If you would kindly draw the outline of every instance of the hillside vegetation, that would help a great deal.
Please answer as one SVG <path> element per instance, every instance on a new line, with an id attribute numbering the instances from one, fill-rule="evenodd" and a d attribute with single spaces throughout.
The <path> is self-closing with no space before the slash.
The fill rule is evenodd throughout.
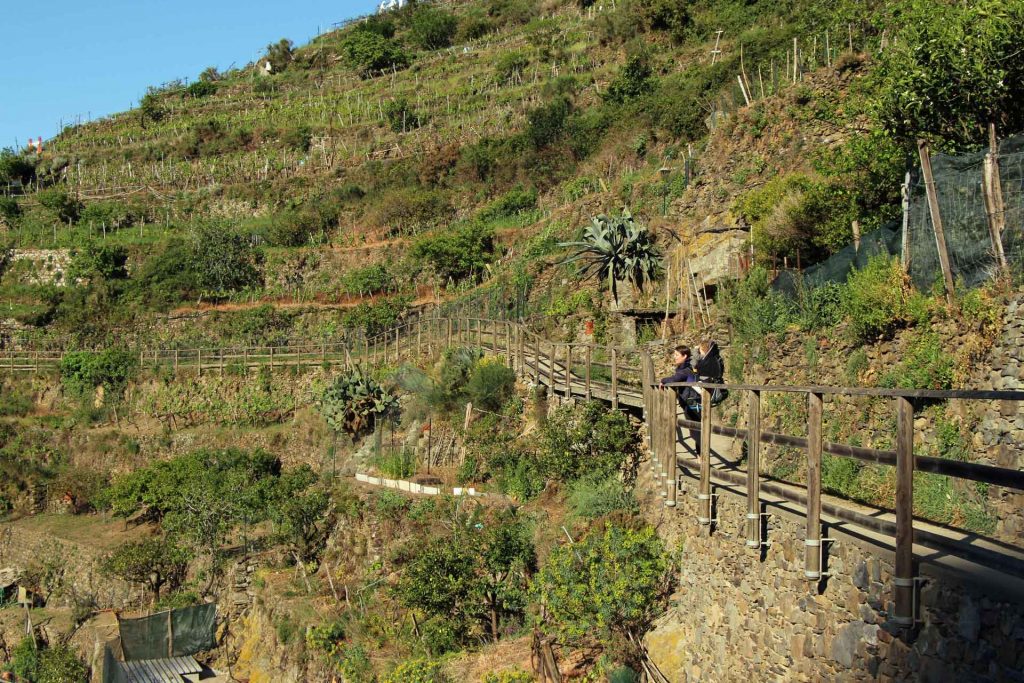
<path id="1" fill-rule="evenodd" d="M 982 142 L 989 120 L 1008 132 L 1019 126 L 1007 102 L 1020 76 L 1019 56 L 997 56 L 1021 18 L 1016 2 L 971 8 L 907 2 L 870 8 L 858 3 L 709 2 L 677 8 L 647 0 L 603 7 L 495 0 L 442 6 L 417 5 L 385 16 L 359 20 L 298 47 L 282 39 L 255 65 L 151 88 L 136 110 L 66 128 L 41 157 L 7 150 L 0 172 L 3 180 L 25 182 L 29 193 L 3 200 L 4 239 L 12 248 L 71 249 L 62 267 L 47 271 L 39 261 L 5 261 L 0 293 L 13 319 L 42 335 L 91 345 L 143 329 L 151 312 L 209 300 L 313 299 L 340 303 L 381 292 L 400 308 L 430 292 L 450 295 L 503 272 L 523 292 L 541 275 L 540 257 L 593 215 L 629 208 L 642 224 L 673 229 L 688 248 L 704 243 L 696 228 L 716 216 L 737 227 L 751 226 L 755 250 L 765 258 L 819 259 L 850 242 L 853 219 L 867 230 L 896 216 L 906 155 L 918 135 L 950 150 Z M 935 67 L 969 33 L 967 60 Z M 943 86 L 952 80 L 984 94 L 965 102 Z M 75 316 L 87 304 L 90 324 Z"/>
<path id="2" fill-rule="evenodd" d="M 426 3 L 353 21 L 302 46 L 283 38 L 253 64 L 152 87 L 133 110 L 66 128 L 39 153 L 0 150 L 0 349 L 59 354 L 55 372 L 2 378 L 0 391 L 0 510 L 15 518 L 47 510 L 76 521 L 80 544 L 33 559 L 20 577 L 76 629 L 109 605 L 102 590 L 78 591 L 65 564 L 76 553 L 86 556 L 96 585 L 131 586 L 130 607 L 173 607 L 213 598 L 228 609 L 230 640 L 214 657 L 250 678 L 313 680 L 526 683 L 530 664 L 549 653 L 573 680 L 635 681 L 651 665 L 639 641 L 672 594 L 677 545 L 660 538 L 645 515 L 649 491 L 633 490 L 645 449 L 636 418 L 593 401 L 556 407 L 492 353 L 431 343 L 421 357 L 350 369 L 318 358 L 315 366 L 274 367 L 271 347 L 372 337 L 424 307 L 519 319 L 550 340 L 632 344 L 716 335 L 727 346 L 727 380 L 949 389 L 977 381 L 1004 325 L 1004 301 L 1020 286 L 1020 268 L 970 292 L 917 291 L 897 260 L 879 255 L 846 279 L 784 296 L 770 286 L 775 269 L 819 263 L 852 243 L 855 223 L 864 234 L 900 216 L 902 180 L 922 138 L 936 150 L 959 152 L 985 147 L 990 123 L 1004 136 L 1024 131 L 1018 100 L 1024 93 L 1024 2 L 790 0 L 618 1 L 476 0 Z M 915 514 L 975 533 L 1004 536 L 997 491 L 929 474 L 915 482 Z M 975 460 L 981 416 L 936 401 L 919 412 L 920 452 L 958 460 Z M 827 439 L 879 448 L 892 447 L 891 411 L 884 400 L 859 396 L 825 417 Z M 891 504 L 895 484 L 890 468 L 827 456 L 822 470 L 827 493 L 883 507 Z M 149 363 L 146 350 L 260 346 L 272 362 L 259 366 L 251 350 L 208 373 Z M 414 497 L 350 483 L 355 471 L 483 489 L 486 499 Z M 24 678 L 44 680 L 43 668 L 82 667 L 64 642 L 39 651 L 28 638 L 12 666 Z M 804 474 L 801 451 L 765 445 L 765 475 L 799 484 Z M 807 407 L 774 396 L 762 406 L 766 426 L 797 435 Z M 736 391 L 715 413 L 725 423 L 742 427 L 745 410 Z"/>

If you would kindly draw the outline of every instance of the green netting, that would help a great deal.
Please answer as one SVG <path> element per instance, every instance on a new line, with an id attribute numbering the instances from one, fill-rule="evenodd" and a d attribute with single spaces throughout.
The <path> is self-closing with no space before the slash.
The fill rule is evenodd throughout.
<path id="1" fill-rule="evenodd" d="M 935 189 L 954 281 L 959 285 L 973 287 L 991 278 L 997 271 L 996 251 L 991 238 L 982 180 L 986 150 L 955 156 L 936 154 L 931 157 Z M 807 269 L 802 274 L 782 273 L 774 285 L 777 290 L 795 295 L 801 279 L 804 287 L 812 288 L 828 282 L 844 282 L 852 268 L 862 268 L 871 256 L 881 252 L 902 256 L 902 225 L 894 222 L 862 238 L 859 250 L 849 246 L 823 262 Z M 922 174 L 917 168 L 910 182 L 907 221 L 907 238 L 909 254 L 909 275 L 917 288 L 927 292 L 943 280 L 937 245 Z M 1000 142 L 998 162 L 1004 208 L 1003 250 L 1008 262 L 1019 270 L 1024 262 L 1024 136 L 1017 136 Z"/>
<path id="2" fill-rule="evenodd" d="M 878 254 L 899 255 L 901 250 L 901 225 L 893 222 L 861 237 L 859 248 L 851 244 L 825 261 L 810 267 L 801 272 L 791 271 L 781 271 L 773 284 L 773 288 L 790 296 L 796 296 L 801 286 L 812 289 L 829 282 L 843 283 L 854 269 L 860 269 L 867 265 L 869 259 Z"/>
<path id="3" fill-rule="evenodd" d="M 123 619 L 118 622 L 125 661 L 145 659 L 157 659 L 195 654 L 200 651 L 213 648 L 215 644 L 216 603 L 211 603 L 159 613 L 151 616 L 135 619 Z"/>
<path id="4" fill-rule="evenodd" d="M 102 677 L 102 683 L 128 683 L 127 678 L 111 646 L 109 644 L 104 647 L 104 657 Z"/>

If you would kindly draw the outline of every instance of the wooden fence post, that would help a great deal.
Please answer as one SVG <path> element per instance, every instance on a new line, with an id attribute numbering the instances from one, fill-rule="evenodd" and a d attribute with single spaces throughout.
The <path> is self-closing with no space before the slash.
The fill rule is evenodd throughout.
<path id="1" fill-rule="evenodd" d="M 1005 206 L 1001 189 L 1001 180 L 999 175 L 998 148 L 994 123 L 989 125 L 989 151 L 984 160 L 983 173 L 983 188 L 988 218 L 988 225 L 993 248 L 1000 271 L 1000 275 L 1005 277 L 1008 273 L 1008 267 L 1002 243 L 1002 234 L 1005 227 Z"/>
<path id="2" fill-rule="evenodd" d="M 518 371 L 525 377 L 527 374 L 524 340 L 524 330 L 521 323 L 514 323 L 514 330 Z"/>
<path id="3" fill-rule="evenodd" d="M 902 211 L 901 254 L 901 262 L 904 273 L 909 273 L 911 263 L 909 229 L 910 193 L 910 182 L 911 176 L 910 171 L 906 171 L 904 182 L 901 188 Z"/>
<path id="4" fill-rule="evenodd" d="M 657 435 L 657 431 L 655 425 L 656 410 L 654 404 L 654 392 L 644 383 L 642 395 L 643 409 L 643 419 L 646 425 L 647 439 L 647 450 L 650 456 L 651 469 L 656 487 L 659 476 L 659 453 Z"/>
<path id="5" fill-rule="evenodd" d="M 747 500 L 748 504 L 747 517 L 747 547 L 760 549 L 761 543 L 760 485 L 759 474 L 761 424 L 760 397 L 760 390 L 750 390 L 748 400 L 747 468 Z"/>
<path id="6" fill-rule="evenodd" d="M 611 390 L 612 410 L 618 410 L 618 376 L 617 349 L 612 346 L 611 353 Z"/>
<path id="7" fill-rule="evenodd" d="M 897 414 L 896 455 L 897 459 L 896 468 L 897 472 L 895 513 L 896 517 L 896 549 L 893 581 L 895 606 L 893 620 L 897 624 L 906 628 L 913 626 L 915 620 L 914 607 L 914 596 L 915 586 L 913 560 L 914 531 L 913 526 L 913 479 L 915 464 L 913 449 L 914 426 L 913 421 L 913 408 L 909 399 L 903 396 L 895 398 Z"/>
<path id="8" fill-rule="evenodd" d="M 197 351 L 197 372 L 198 376 L 202 377 L 202 362 L 201 347 Z"/>
<path id="9" fill-rule="evenodd" d="M 699 458 L 700 456 L 700 476 L 698 498 L 698 523 L 703 526 L 707 526 L 710 535 L 712 522 L 712 503 L 710 473 L 711 468 L 710 459 L 711 433 L 711 392 L 705 388 L 701 388 L 701 421 Z"/>
<path id="10" fill-rule="evenodd" d="M 661 390 L 664 410 L 662 430 L 665 447 L 666 477 L 666 491 L 667 495 L 665 505 L 669 507 L 675 507 L 677 502 L 677 442 L 676 438 L 677 418 L 677 409 L 676 394 L 673 389 L 666 388 Z"/>
<path id="11" fill-rule="evenodd" d="M 807 476 L 807 498 L 805 556 L 805 577 L 814 582 L 821 578 L 821 558 L 822 560 L 820 515 L 821 509 L 821 466 L 823 441 L 822 436 L 822 394 L 810 392 L 808 396 Z"/>
<path id="12" fill-rule="evenodd" d="M 592 353 L 592 346 L 588 344 L 586 347 L 585 368 L 585 385 L 586 397 L 588 401 L 592 399 L 591 375 Z"/>
<path id="13" fill-rule="evenodd" d="M 932 169 L 928 144 L 923 140 L 918 140 L 918 150 L 923 173 L 929 210 L 935 236 L 939 259 L 943 277 L 947 303 L 952 304 L 954 299 L 954 284 L 948 250 L 946 243 L 942 221 Z"/>
<path id="14" fill-rule="evenodd" d="M 565 382 L 564 393 L 565 398 L 568 399 L 571 397 L 571 387 L 572 377 L 571 373 L 572 353 L 572 344 L 565 344 L 565 363 L 564 378 Z"/>

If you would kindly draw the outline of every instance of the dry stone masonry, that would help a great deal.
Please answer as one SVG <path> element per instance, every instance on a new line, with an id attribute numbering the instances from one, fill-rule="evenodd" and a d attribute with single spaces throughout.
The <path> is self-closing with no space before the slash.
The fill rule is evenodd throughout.
<path id="1" fill-rule="evenodd" d="M 656 512 L 662 533 L 679 548 L 679 583 L 669 609 L 644 640 L 653 659 L 671 681 L 894 681 L 1024 681 L 1024 607 L 981 592 L 983 588 L 931 577 L 926 580 L 921 591 L 920 622 L 908 638 L 887 624 L 892 608 L 892 565 L 886 553 L 840 536 L 827 553 L 827 578 L 821 589 L 804 578 L 804 521 L 777 515 L 769 518 L 768 545 L 762 561 L 758 553 L 745 547 L 745 500 L 723 492 L 717 499 L 718 526 L 711 537 L 697 523 L 696 480 L 684 478 L 676 510 Z M 660 499 L 646 501 L 656 510 Z"/>

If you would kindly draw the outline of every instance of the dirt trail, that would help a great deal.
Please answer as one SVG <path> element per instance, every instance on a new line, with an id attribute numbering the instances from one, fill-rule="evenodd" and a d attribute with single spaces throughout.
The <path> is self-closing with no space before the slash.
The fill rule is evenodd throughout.
<path id="1" fill-rule="evenodd" d="M 268 305 L 276 309 L 351 309 L 363 303 L 370 303 L 387 298 L 388 294 L 380 293 L 366 296 L 352 295 L 344 295 L 329 299 L 325 297 L 317 297 L 311 300 L 301 300 L 285 296 L 268 299 L 264 298 L 246 302 L 203 303 L 176 308 L 170 314 L 179 315 L 201 312 L 246 310 Z M 437 302 L 432 286 L 420 286 L 411 305 L 419 306 Z"/>

